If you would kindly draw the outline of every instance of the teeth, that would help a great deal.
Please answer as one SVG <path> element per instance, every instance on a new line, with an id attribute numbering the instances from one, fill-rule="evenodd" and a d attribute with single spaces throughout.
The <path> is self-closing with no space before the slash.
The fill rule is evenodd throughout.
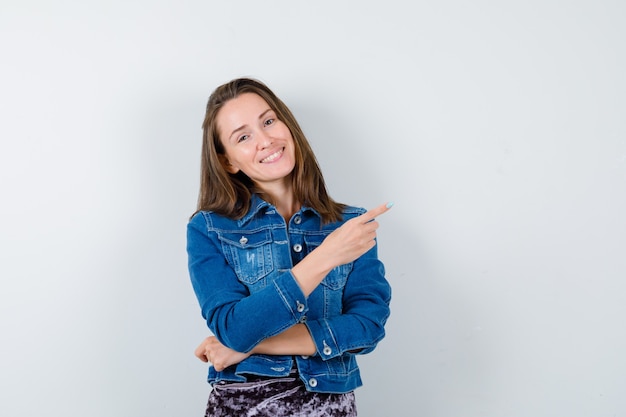
<path id="1" fill-rule="evenodd" d="M 280 156 L 282 154 L 283 150 L 281 149 L 273 154 L 261 160 L 261 163 L 270 162 L 274 160 Z"/>

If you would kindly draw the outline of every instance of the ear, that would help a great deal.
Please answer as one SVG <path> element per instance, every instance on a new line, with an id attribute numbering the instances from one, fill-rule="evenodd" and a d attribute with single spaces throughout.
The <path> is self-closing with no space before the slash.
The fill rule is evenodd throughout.
<path id="1" fill-rule="evenodd" d="M 231 164 L 228 159 L 226 155 L 222 154 L 218 154 L 218 157 L 222 166 L 228 173 L 232 174 L 236 174 L 239 170 L 239 169 Z"/>

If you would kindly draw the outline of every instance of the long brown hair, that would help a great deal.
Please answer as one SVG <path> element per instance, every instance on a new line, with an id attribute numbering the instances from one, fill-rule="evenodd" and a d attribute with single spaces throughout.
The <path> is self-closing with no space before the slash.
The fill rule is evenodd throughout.
<path id="1" fill-rule="evenodd" d="M 234 219 L 242 218 L 249 209 L 252 193 L 263 194 L 255 186 L 252 180 L 240 171 L 235 174 L 228 173 L 221 164 L 218 155 L 226 153 L 219 137 L 216 119 L 219 112 L 225 103 L 244 93 L 254 93 L 264 99 L 277 116 L 289 128 L 295 144 L 295 166 L 291 175 L 295 196 L 301 203 L 314 209 L 321 215 L 324 222 L 341 221 L 344 205 L 333 200 L 328 194 L 319 165 L 312 149 L 297 121 L 287 106 L 262 82 L 249 78 L 237 78 L 216 88 L 210 96 L 207 105 L 205 118 L 202 126 L 203 132 L 200 190 L 198 200 L 197 211 L 212 211 Z M 269 199 L 268 195 L 263 195 L 264 199 Z"/>

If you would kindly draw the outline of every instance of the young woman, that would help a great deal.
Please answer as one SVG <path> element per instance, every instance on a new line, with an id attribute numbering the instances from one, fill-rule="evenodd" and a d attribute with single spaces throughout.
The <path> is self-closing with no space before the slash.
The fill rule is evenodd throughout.
<path id="1" fill-rule="evenodd" d="M 210 96 L 203 126 L 200 191 L 197 210 L 189 221 L 187 233 L 190 277 L 204 317 L 212 334 L 199 345 L 194 354 L 210 364 L 208 380 L 212 387 L 205 416 L 357 416 L 353 390 L 362 384 L 355 355 L 370 353 L 384 336 L 384 325 L 390 313 L 391 288 L 384 276 L 384 268 L 377 256 L 375 218 L 388 210 L 392 204 L 384 204 L 369 211 L 337 203 L 328 195 L 318 163 L 306 138 L 290 110 L 265 84 L 253 79 L 239 78 L 218 87 Z"/>

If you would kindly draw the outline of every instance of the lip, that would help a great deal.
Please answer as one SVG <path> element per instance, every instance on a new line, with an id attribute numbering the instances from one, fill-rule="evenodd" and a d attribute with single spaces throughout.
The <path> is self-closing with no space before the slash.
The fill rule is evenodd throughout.
<path id="1" fill-rule="evenodd" d="M 260 160 L 260 163 L 271 163 L 276 161 L 281 158 L 284 152 L 285 148 L 281 147 L 270 154 L 266 156 Z"/>

